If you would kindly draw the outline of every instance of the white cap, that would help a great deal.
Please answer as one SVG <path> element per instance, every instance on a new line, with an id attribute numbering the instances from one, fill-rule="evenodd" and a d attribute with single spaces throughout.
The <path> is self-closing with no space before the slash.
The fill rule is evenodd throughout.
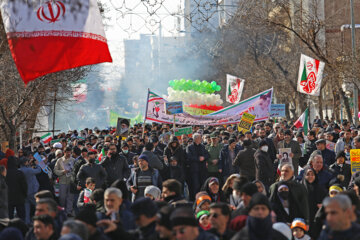
<path id="1" fill-rule="evenodd" d="M 57 142 L 53 144 L 53 148 L 62 149 L 62 144 L 59 142 Z"/>

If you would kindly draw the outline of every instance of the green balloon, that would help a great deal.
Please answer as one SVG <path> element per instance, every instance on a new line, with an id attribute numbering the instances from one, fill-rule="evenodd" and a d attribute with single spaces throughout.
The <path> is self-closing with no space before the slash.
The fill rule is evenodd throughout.
<path id="1" fill-rule="evenodd" d="M 221 86 L 219 85 L 216 86 L 216 91 L 220 91 L 221 90 Z"/>
<path id="2" fill-rule="evenodd" d="M 214 88 L 216 88 L 217 83 L 214 81 L 211 82 L 211 87 Z"/>

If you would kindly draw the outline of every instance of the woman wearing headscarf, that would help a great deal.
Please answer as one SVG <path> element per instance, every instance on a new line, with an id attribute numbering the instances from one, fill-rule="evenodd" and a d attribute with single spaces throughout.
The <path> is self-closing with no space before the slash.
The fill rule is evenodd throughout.
<path id="1" fill-rule="evenodd" d="M 206 191 L 209 195 L 210 196 L 212 201 L 210 202 L 226 202 L 226 199 L 222 191 L 219 186 L 219 179 L 218 179 L 215 177 L 209 177 L 205 182 L 201 189 L 201 191 Z"/>
<path id="2" fill-rule="evenodd" d="M 258 192 L 259 192 L 265 195 L 266 196 L 268 196 L 268 193 L 264 184 L 259 180 L 254 180 L 253 183 L 256 184 L 257 188 L 258 188 Z"/>
<path id="3" fill-rule="evenodd" d="M 233 184 L 236 179 L 240 179 L 240 175 L 238 174 L 233 174 L 229 176 L 226 181 L 222 188 L 222 190 L 224 194 L 226 201 L 227 202 L 229 203 L 231 197 L 233 193 Z"/>
<path id="4" fill-rule="evenodd" d="M 301 182 L 305 187 L 307 191 L 309 207 L 309 235 L 311 236 L 313 235 L 312 230 L 314 227 L 314 219 L 316 214 L 318 210 L 321 205 L 322 201 L 326 196 L 327 192 L 325 188 L 318 184 L 318 180 L 314 170 L 311 168 L 307 168 L 304 172 L 304 177 Z"/>
<path id="5" fill-rule="evenodd" d="M 185 163 L 186 159 L 186 153 L 184 149 L 181 146 L 177 138 L 177 137 L 174 136 L 167 146 L 164 151 L 164 160 L 167 165 L 171 158 L 171 157 L 175 157 L 177 159 L 178 163 L 178 165 L 182 167 Z"/>

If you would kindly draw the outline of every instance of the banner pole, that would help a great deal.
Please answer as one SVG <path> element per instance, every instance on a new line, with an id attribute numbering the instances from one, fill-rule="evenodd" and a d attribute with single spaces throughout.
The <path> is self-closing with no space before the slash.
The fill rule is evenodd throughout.
<path id="1" fill-rule="evenodd" d="M 150 90 L 148 87 L 148 91 L 146 103 L 145 112 L 143 125 L 142 134 L 142 138 L 144 138 L 145 133 L 145 129 L 147 114 L 148 105 L 149 99 Z"/>

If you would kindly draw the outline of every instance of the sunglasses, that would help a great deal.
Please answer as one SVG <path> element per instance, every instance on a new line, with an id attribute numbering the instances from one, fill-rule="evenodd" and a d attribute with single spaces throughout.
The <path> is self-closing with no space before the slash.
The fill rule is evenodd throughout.
<path id="1" fill-rule="evenodd" d="M 183 227 L 177 230 L 173 230 L 172 232 L 173 236 L 176 236 L 178 233 L 182 235 L 185 233 L 185 228 Z"/>
<path id="2" fill-rule="evenodd" d="M 208 216 L 211 217 L 212 217 L 216 219 L 219 215 L 216 213 L 212 213 Z"/>

